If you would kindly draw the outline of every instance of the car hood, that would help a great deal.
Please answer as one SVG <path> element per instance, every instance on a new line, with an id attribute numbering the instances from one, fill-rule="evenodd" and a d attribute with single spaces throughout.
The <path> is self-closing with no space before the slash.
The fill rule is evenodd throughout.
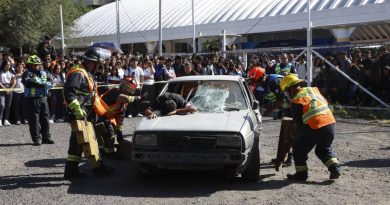
<path id="1" fill-rule="evenodd" d="M 245 121 L 248 116 L 248 110 L 239 110 L 241 111 L 236 111 L 216 113 L 197 113 L 185 115 L 179 115 L 167 116 L 159 117 L 155 119 L 148 119 L 144 118 L 137 127 L 136 132 L 163 131 L 212 131 L 235 132 L 239 132 Z"/>

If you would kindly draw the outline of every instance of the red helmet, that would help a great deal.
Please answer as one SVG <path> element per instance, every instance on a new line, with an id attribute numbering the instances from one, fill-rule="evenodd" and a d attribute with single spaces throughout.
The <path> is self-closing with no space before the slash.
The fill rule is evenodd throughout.
<path id="1" fill-rule="evenodd" d="M 251 79 L 255 80 L 256 81 L 260 79 L 261 77 L 265 76 L 265 69 L 264 69 L 260 67 L 253 67 L 253 68 L 249 70 L 248 74 L 248 78 Z"/>
<path id="2" fill-rule="evenodd" d="M 133 94 L 135 91 L 137 87 L 137 82 L 131 77 L 126 77 L 121 81 L 120 86 L 120 88 L 126 92 L 127 93 L 129 93 Z"/>

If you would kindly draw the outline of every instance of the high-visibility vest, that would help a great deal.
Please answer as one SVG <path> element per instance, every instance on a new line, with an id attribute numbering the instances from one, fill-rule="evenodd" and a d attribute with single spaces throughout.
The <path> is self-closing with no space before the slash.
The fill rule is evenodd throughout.
<path id="1" fill-rule="evenodd" d="M 306 88 L 301 88 L 298 92 L 293 98 L 291 102 L 297 104 L 303 105 L 303 112 L 302 119 L 304 124 L 308 124 L 312 129 L 318 129 L 327 125 L 335 123 L 335 119 L 331 111 L 325 98 L 324 98 L 316 87 L 304 87 Z"/>
<path id="2" fill-rule="evenodd" d="M 89 93 L 85 93 L 88 94 L 92 94 L 91 98 L 92 96 L 93 109 L 95 113 L 96 114 L 100 116 L 104 115 L 107 111 L 106 107 L 102 105 L 102 101 L 99 96 L 97 91 L 97 87 L 96 84 L 91 76 L 82 68 L 78 66 L 74 66 L 76 67 L 72 67 L 68 72 L 67 71 L 66 78 L 72 74 L 77 72 L 81 74 L 83 77 L 87 79 L 88 89 Z"/>
<path id="3" fill-rule="evenodd" d="M 288 74 L 292 71 L 291 70 L 292 64 L 291 63 L 287 63 L 287 64 L 282 70 L 281 65 L 282 64 L 278 63 L 275 68 L 275 73 L 278 74 L 285 76 L 283 75 Z"/>
<path id="4" fill-rule="evenodd" d="M 46 71 L 42 70 L 38 72 L 40 72 L 40 76 L 39 77 L 37 76 L 35 77 L 37 82 L 35 82 L 44 85 L 41 87 L 25 87 L 24 92 L 24 96 L 28 98 L 33 97 L 31 98 L 37 97 L 41 97 L 48 96 L 49 88 L 49 87 L 47 84 L 47 75 Z M 34 75 L 36 75 L 29 70 L 27 71 L 31 76 Z"/>
<path id="5" fill-rule="evenodd" d="M 66 74 L 66 78 L 67 78 L 72 74 L 77 72 L 82 74 L 81 75 L 87 79 L 88 87 L 89 92 L 92 92 L 94 90 L 95 86 L 95 84 L 93 78 L 89 76 L 89 74 L 82 68 L 78 66 L 74 66 L 76 67 L 72 67 Z"/>
<path id="6" fill-rule="evenodd" d="M 124 109 L 127 105 L 119 102 L 117 102 L 109 106 L 103 101 L 104 96 L 110 92 L 110 90 L 109 90 L 102 95 L 101 94 L 99 101 L 100 101 L 100 105 L 105 109 L 105 112 L 101 115 L 99 116 L 103 116 L 105 117 L 115 126 L 119 125 L 120 123 L 121 118 L 119 115 Z"/>

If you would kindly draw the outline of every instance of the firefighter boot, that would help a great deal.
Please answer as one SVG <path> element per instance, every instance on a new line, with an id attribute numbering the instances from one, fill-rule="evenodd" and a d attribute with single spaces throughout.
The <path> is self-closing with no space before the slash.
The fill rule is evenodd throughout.
<path id="1" fill-rule="evenodd" d="M 329 167 L 330 174 L 330 177 L 328 178 L 332 179 L 330 180 L 337 179 L 339 178 L 341 174 L 340 172 L 340 168 L 338 164 L 336 164 Z"/>
<path id="2" fill-rule="evenodd" d="M 114 173 L 115 172 L 115 168 L 110 167 L 105 165 L 102 163 L 100 163 L 100 166 L 93 169 L 93 171 L 96 177 L 97 176 L 108 176 Z"/>
<path id="3" fill-rule="evenodd" d="M 67 161 L 65 165 L 64 179 L 69 180 L 73 179 L 82 178 L 86 176 L 86 174 L 85 173 L 81 173 L 79 170 L 78 162 Z"/>
<path id="4" fill-rule="evenodd" d="M 50 136 L 48 137 L 46 137 L 42 139 L 42 144 L 54 144 L 55 143 Z"/>
<path id="5" fill-rule="evenodd" d="M 287 174 L 287 178 L 291 180 L 304 181 L 306 181 L 308 177 L 308 173 L 307 171 L 303 171 L 301 172 L 297 172 L 294 174 Z"/>

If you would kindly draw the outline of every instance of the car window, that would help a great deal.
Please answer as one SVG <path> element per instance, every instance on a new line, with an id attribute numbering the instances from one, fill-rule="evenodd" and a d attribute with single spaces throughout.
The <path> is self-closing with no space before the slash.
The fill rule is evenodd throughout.
<path id="1" fill-rule="evenodd" d="M 244 110 L 248 108 L 243 92 L 238 82 L 234 81 L 209 80 L 207 81 L 192 81 L 169 83 L 167 91 L 179 94 L 194 105 L 199 112 L 220 112 L 227 111 Z"/>

